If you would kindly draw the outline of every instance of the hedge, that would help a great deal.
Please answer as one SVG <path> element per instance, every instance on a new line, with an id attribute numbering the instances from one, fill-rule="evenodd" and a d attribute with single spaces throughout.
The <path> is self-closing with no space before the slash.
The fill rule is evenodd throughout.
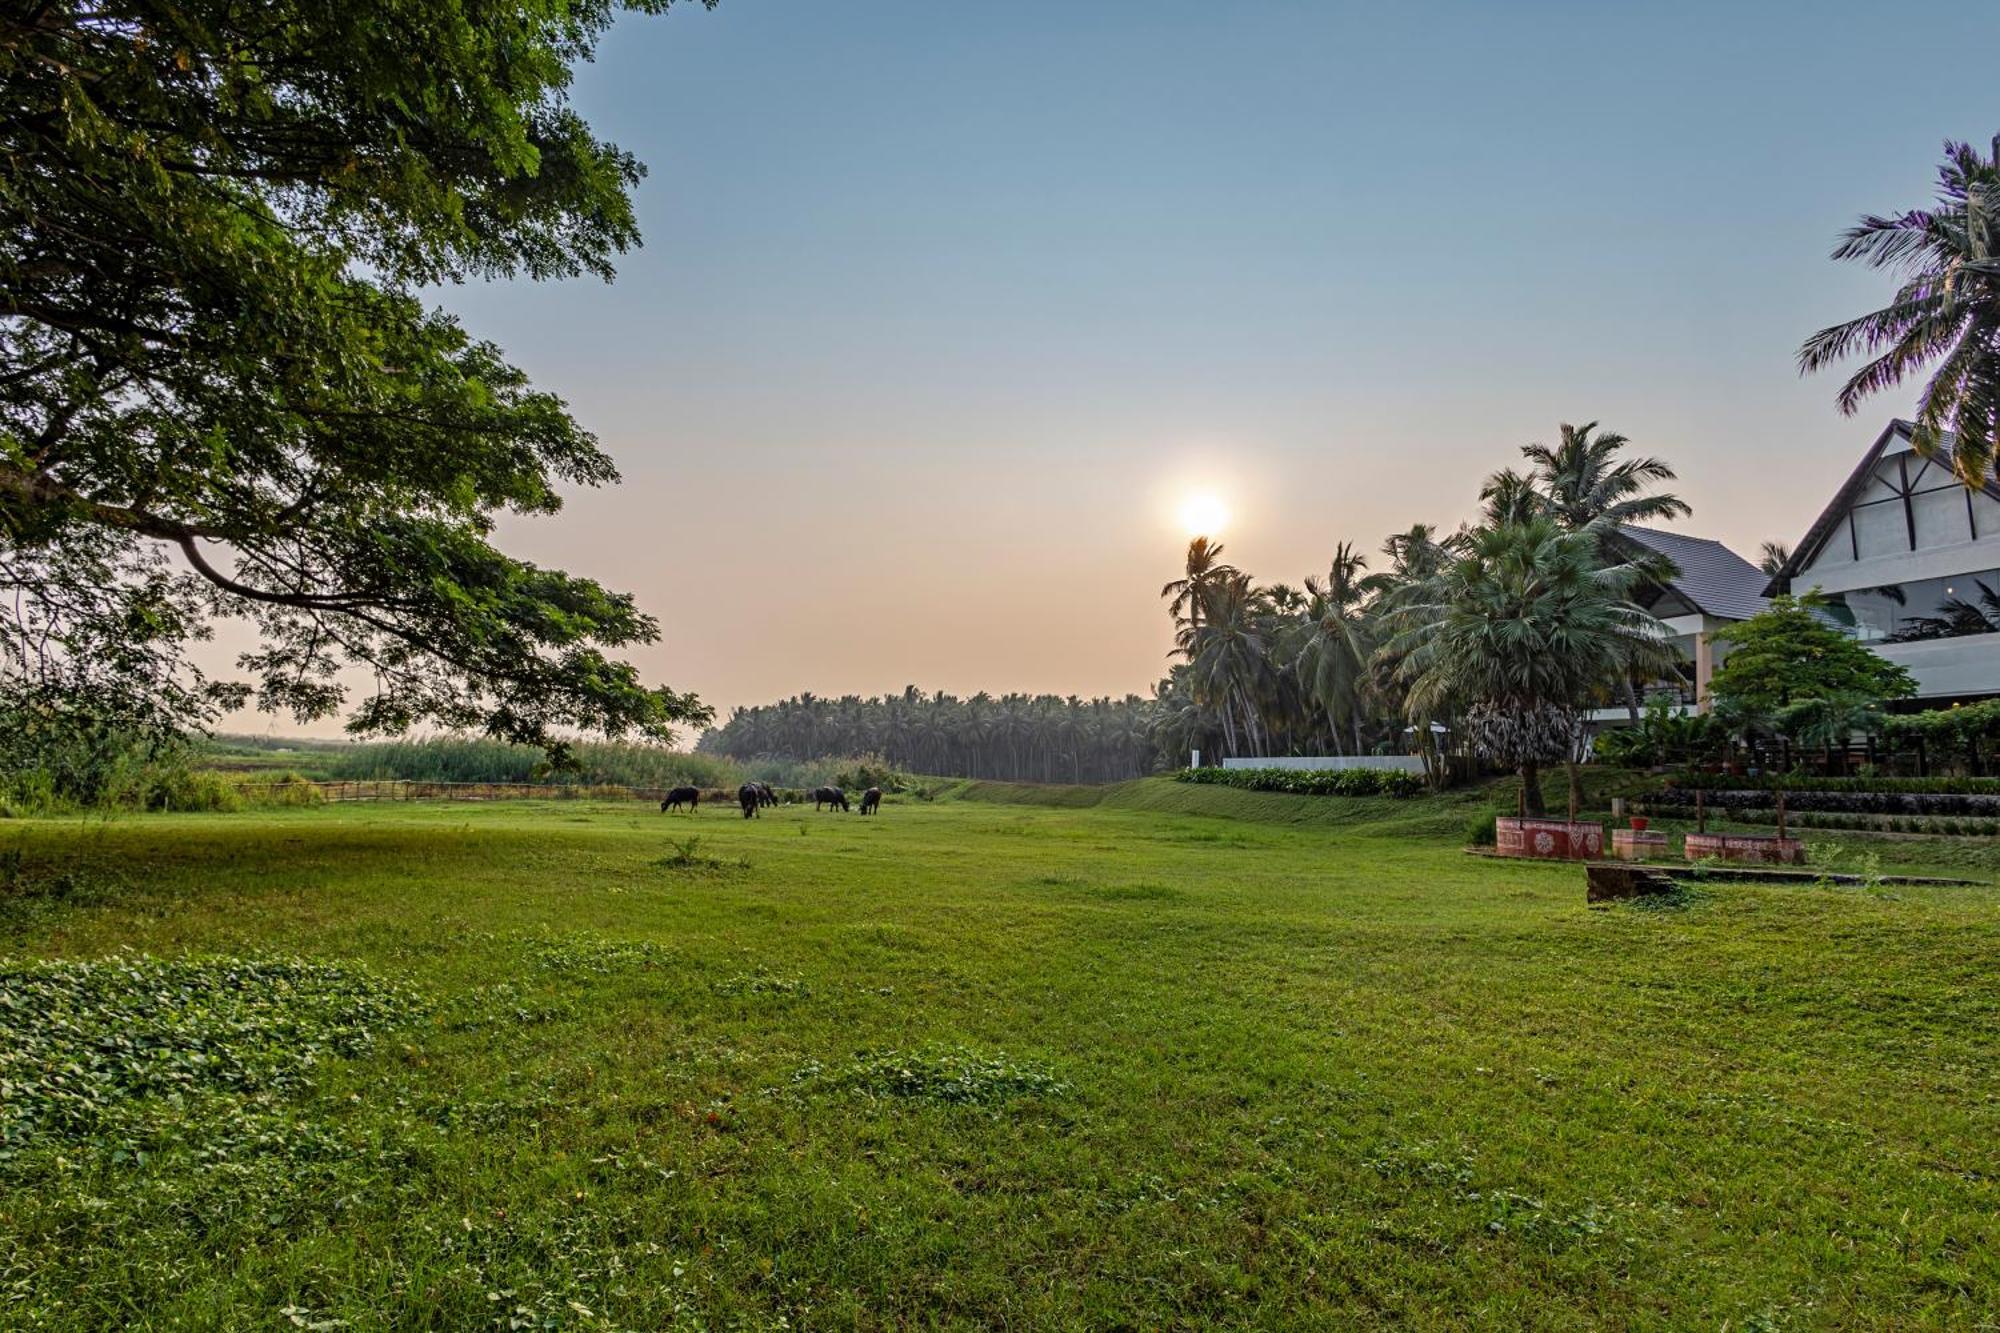
<path id="1" fill-rule="evenodd" d="M 1279 768 L 1236 768 L 1204 767 L 1179 770 L 1175 775 L 1178 781 L 1302 795 L 1410 797 L 1425 794 L 1429 788 L 1422 775 L 1398 770 L 1364 769 L 1306 770 Z"/>
<path id="2" fill-rule="evenodd" d="M 1868 791 L 1822 791 L 1787 787 L 1784 793 L 1788 810 L 1862 814 L 2000 817 L 2000 793 Z M 1716 790 L 1703 787 L 1706 807 L 1716 811 L 1774 808 L 1776 792 L 1771 787 Z M 1693 788 L 1669 787 L 1647 803 L 1654 808 L 1693 808 Z"/>
<path id="3" fill-rule="evenodd" d="M 1909 815 L 1787 810 L 1788 829 L 1822 830 L 1990 837 L 2000 836 L 2000 816 L 1975 816 Z M 1762 807 L 1728 809 L 1726 816 L 1733 823 L 1776 824 L 1775 809 Z M 1667 805 L 1647 801 L 1642 809 L 1647 816 L 1693 820 L 1695 813 L 1692 805 Z"/>
<path id="4" fill-rule="evenodd" d="M 1675 773 L 1664 779 L 1669 789 L 1753 791 L 1891 793 L 2000 795 L 2000 778 L 1939 776 L 1918 778 L 1878 777 L 1841 777 L 1798 774 L 1747 776 L 1716 773 Z"/>

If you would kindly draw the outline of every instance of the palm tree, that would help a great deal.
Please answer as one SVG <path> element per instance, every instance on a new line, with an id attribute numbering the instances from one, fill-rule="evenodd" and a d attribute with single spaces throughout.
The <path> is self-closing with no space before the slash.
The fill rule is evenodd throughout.
<path id="1" fill-rule="evenodd" d="M 1618 432 L 1598 432 L 1595 420 L 1581 426 L 1559 423 L 1559 442 L 1554 448 L 1538 443 L 1523 446 L 1521 453 L 1531 464 L 1529 483 L 1542 511 L 1570 532 L 1588 532 L 1596 542 L 1600 560 L 1607 565 L 1631 560 L 1640 577 L 1662 583 L 1679 572 L 1669 559 L 1649 550 L 1635 550 L 1618 536 L 1621 525 L 1672 520 L 1692 513 L 1690 506 L 1676 495 L 1653 489 L 1677 477 L 1666 461 L 1655 457 L 1617 457 L 1632 441 Z M 1629 670 L 1620 674 L 1619 685 L 1631 723 L 1638 724 L 1641 714 L 1638 684 Z"/>
<path id="2" fill-rule="evenodd" d="M 1627 437 L 1613 432 L 1596 433 L 1598 422 L 1589 422 L 1579 427 L 1561 423 L 1559 444 L 1553 448 L 1539 443 L 1524 446 L 1521 453 L 1532 463 L 1530 482 L 1547 512 L 1570 531 L 1670 520 L 1691 514 L 1691 507 L 1674 494 L 1653 492 L 1653 486 L 1675 480 L 1676 474 L 1663 460 L 1652 457 L 1618 459 L 1617 455 L 1631 443 Z"/>
<path id="3" fill-rule="evenodd" d="M 1325 713 L 1337 754 L 1343 752 L 1343 731 L 1351 734 L 1355 753 L 1361 752 L 1361 706 L 1367 683 L 1367 670 L 1373 649 L 1365 602 L 1381 583 L 1366 576 L 1367 558 L 1344 541 L 1336 547 L 1325 582 L 1309 576 L 1306 581 L 1306 601 L 1291 664 L 1295 677 L 1308 699 Z"/>
<path id="4" fill-rule="evenodd" d="M 1898 273 L 1903 281 L 1888 306 L 1813 334 L 1798 354 L 1802 372 L 1816 372 L 1859 351 L 1871 358 L 1847 380 L 1838 397 L 1842 412 L 1852 416 L 1867 396 L 1893 386 L 1936 363 L 1920 399 L 1912 445 L 1926 458 L 1935 455 L 1946 431 L 1956 434 L 1952 465 L 1968 487 L 1981 486 L 1996 467 L 1996 435 L 2000 433 L 2000 135 L 1985 158 L 1968 144 L 1946 141 L 1936 206 L 1889 217 L 1868 215 L 1848 231 L 1831 256 Z"/>
<path id="5" fill-rule="evenodd" d="M 1791 553 L 1788 544 L 1776 541 L 1766 540 L 1760 545 L 1759 568 L 1761 572 L 1769 576 L 1776 577 L 1789 562 Z"/>
<path id="6" fill-rule="evenodd" d="M 1657 659 L 1668 653 L 1660 624 L 1628 598 L 1640 571 L 1628 564 L 1604 566 L 1592 534 L 1567 532 L 1552 516 L 1499 525 L 1470 532 L 1463 557 L 1426 581 L 1402 606 L 1402 629 L 1390 648 L 1403 656 L 1397 674 L 1407 686 L 1411 716 L 1427 716 L 1462 703 L 1465 724 L 1478 747 L 1520 773 L 1522 814 L 1543 813 L 1539 780 L 1541 765 L 1560 761 L 1568 765 L 1572 804 L 1577 798 L 1575 765 L 1582 742 L 1582 705 L 1630 661 Z"/>
<path id="7" fill-rule="evenodd" d="M 1271 691 L 1273 670 L 1266 613 L 1267 606 L 1247 575 L 1233 569 L 1226 577 L 1211 583 L 1200 600 L 1198 620 L 1192 614 L 1177 637 L 1178 648 L 1192 669 L 1191 681 L 1196 699 L 1219 712 L 1229 753 L 1266 754 L 1264 705 Z"/>
<path id="8" fill-rule="evenodd" d="M 1535 491 L 1532 479 L 1509 468 L 1492 474 L 1483 485 L 1479 496 L 1483 504 L 1483 522 L 1488 527 L 1525 522 L 1544 511 L 1543 498 Z"/>
<path id="9" fill-rule="evenodd" d="M 1169 611 L 1179 625 L 1199 626 L 1203 597 L 1210 587 L 1235 575 L 1238 571 L 1220 561 L 1224 549 L 1221 543 L 1199 536 L 1191 540 L 1187 551 L 1184 577 L 1168 582 L 1161 590 L 1161 598 L 1170 598 Z"/>

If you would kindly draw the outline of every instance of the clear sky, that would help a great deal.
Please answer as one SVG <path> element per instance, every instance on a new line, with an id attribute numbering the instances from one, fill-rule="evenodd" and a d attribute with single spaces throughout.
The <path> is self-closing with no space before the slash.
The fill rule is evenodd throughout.
<path id="1" fill-rule="evenodd" d="M 1882 304 L 1886 279 L 1825 257 L 1855 215 L 1925 204 L 1942 140 L 2000 131 L 2000 7 L 1986 0 L 1899 9 L 1848 3 L 1279 3 L 731 0 L 620 21 L 575 91 L 587 119 L 650 166 L 637 200 L 646 239 L 615 282 L 465 287 L 440 298 L 568 402 L 619 461 L 623 486 L 577 496 L 560 516 L 504 525 L 507 548 L 635 592 L 666 633 L 638 657 L 649 676 L 729 707 L 798 692 L 971 691 L 1142 692 L 1162 673 L 1171 636 L 1156 592 L 1181 560 L 1180 500 L 1210 490 L 1228 505 L 1227 555 L 1265 580 L 1300 581 L 1344 538 L 1368 548 L 1417 519 L 1451 527 L 1474 509 L 1479 479 L 1567 421 L 1599 420 L 1676 465 L 1695 516 L 1679 526 L 1752 552 L 1762 538 L 1795 539 L 1907 393 L 1840 419 L 1833 378 L 1798 379 L 1796 346 L 1817 327 Z"/>

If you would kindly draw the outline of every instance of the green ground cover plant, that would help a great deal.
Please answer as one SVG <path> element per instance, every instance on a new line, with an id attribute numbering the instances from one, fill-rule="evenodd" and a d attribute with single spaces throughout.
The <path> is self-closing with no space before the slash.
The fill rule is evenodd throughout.
<path id="1" fill-rule="evenodd" d="M 1205 767 L 1182 769 L 1175 776 L 1179 781 L 1303 795 L 1329 795 L 1352 796 L 1384 795 L 1402 797 L 1422 795 L 1428 790 L 1422 774 L 1390 770 L 1368 769 L 1335 769 L 1301 770 L 1278 767 L 1240 768 Z"/>
<path id="2" fill-rule="evenodd" d="M 1156 779 L 1088 790 L 961 782 L 867 820 L 794 807 L 673 819 L 633 803 L 330 805 L 0 825 L 0 1324 L 11 1327 L 710 1329 L 948 1327 L 1974 1327 L 2000 1300 L 2000 1002 L 1990 982 L 2000 916 L 1992 888 L 1706 884 L 1663 907 L 1585 908 L 1579 869 L 1464 856 L 1465 826 L 1495 795 L 1307 797 Z M 1994 879 L 2000 849 L 1840 836 L 1842 864 Z M 728 873 L 668 869 L 681 848 Z"/>

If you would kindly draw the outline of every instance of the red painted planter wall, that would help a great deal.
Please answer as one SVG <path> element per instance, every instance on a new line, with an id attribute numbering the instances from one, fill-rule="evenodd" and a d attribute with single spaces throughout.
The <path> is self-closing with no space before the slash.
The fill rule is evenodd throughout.
<path id="1" fill-rule="evenodd" d="M 1775 864 L 1805 864 L 1805 850 L 1802 841 L 1790 838 L 1780 838 L 1770 835 L 1734 835 L 1688 833 L 1685 838 L 1684 854 L 1689 861 L 1712 857 L 1724 861 Z"/>
<path id="2" fill-rule="evenodd" d="M 1603 856 L 1605 843 L 1602 824 L 1555 820 L 1502 817 L 1496 820 L 1496 850 L 1500 855 L 1547 859 L 1590 860 Z"/>

